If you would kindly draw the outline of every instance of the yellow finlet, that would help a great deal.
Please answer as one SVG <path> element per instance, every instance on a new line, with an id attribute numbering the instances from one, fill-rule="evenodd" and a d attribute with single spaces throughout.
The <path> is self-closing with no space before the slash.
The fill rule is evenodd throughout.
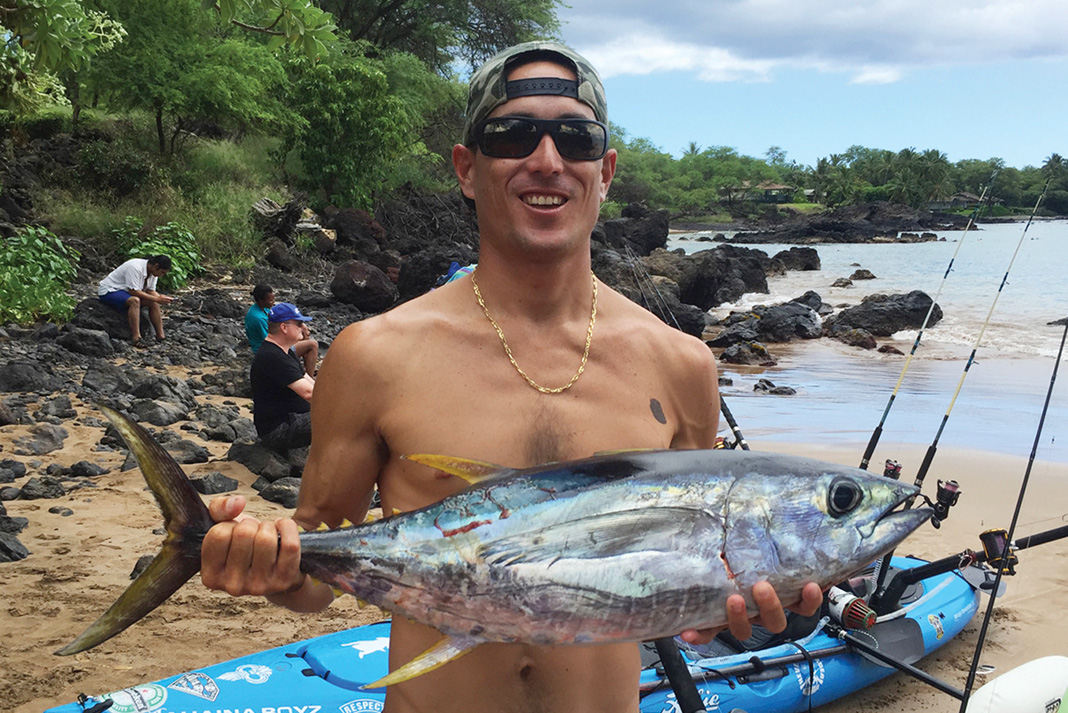
<path id="1" fill-rule="evenodd" d="M 485 479 L 493 476 L 506 469 L 501 466 L 486 462 L 456 457 L 427 454 L 402 455 L 402 458 L 425 465 L 462 478 L 471 484 L 475 484 Z"/>
<path id="2" fill-rule="evenodd" d="M 451 637 L 446 635 L 430 648 L 410 661 L 381 679 L 362 687 L 363 690 L 393 685 L 406 681 L 433 670 L 468 653 L 483 642 L 479 640 L 469 638 Z"/>
<path id="3" fill-rule="evenodd" d="M 332 585 L 328 585 L 335 599 L 344 596 L 346 592 Z M 310 575 L 307 577 L 315 584 L 326 584 L 325 582 Z M 361 604 L 361 608 L 365 603 L 358 599 L 357 602 Z"/>

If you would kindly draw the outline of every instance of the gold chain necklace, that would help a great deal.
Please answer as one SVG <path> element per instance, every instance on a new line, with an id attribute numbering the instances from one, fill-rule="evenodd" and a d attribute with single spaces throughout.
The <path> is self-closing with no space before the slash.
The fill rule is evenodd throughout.
<path id="1" fill-rule="evenodd" d="M 512 365 L 528 384 L 539 392 L 547 394 L 557 394 L 569 389 L 578 379 L 582 374 L 587 363 L 597 312 L 597 297 L 598 293 L 596 275 L 591 271 L 593 291 L 591 314 L 583 353 L 578 371 L 574 375 L 564 386 L 553 388 L 544 387 L 538 384 L 520 367 L 512 354 L 502 329 L 492 317 L 484 301 L 476 281 L 477 268 L 471 274 L 471 280 L 475 296 L 485 315 L 497 333 L 507 356 Z"/>

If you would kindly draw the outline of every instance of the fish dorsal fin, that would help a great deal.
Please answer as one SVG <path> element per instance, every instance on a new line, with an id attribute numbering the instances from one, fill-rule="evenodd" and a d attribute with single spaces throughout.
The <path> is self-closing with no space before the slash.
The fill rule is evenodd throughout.
<path id="1" fill-rule="evenodd" d="M 407 663 L 377 681 L 362 687 L 363 690 L 383 687 L 400 683 L 433 670 L 468 653 L 483 642 L 476 639 L 465 637 L 453 637 L 445 635 L 430 648 Z"/>
<path id="2" fill-rule="evenodd" d="M 673 506 L 622 511 L 592 516 L 557 524 L 488 542 L 480 547 L 478 553 L 487 563 L 507 565 L 573 559 L 597 559 L 641 551 L 670 551 L 678 549 L 678 539 L 695 538 L 722 538 L 722 519 L 705 510 Z"/>
<path id="3" fill-rule="evenodd" d="M 472 484 L 476 484 L 509 469 L 487 462 L 457 457 L 428 454 L 414 454 L 401 457 L 407 460 L 422 464 L 462 478 Z"/>

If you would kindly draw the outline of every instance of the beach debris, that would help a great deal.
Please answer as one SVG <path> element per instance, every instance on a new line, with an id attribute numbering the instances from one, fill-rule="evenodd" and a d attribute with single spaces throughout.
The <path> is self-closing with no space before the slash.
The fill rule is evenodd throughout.
<path id="1" fill-rule="evenodd" d="M 369 687 L 395 684 L 440 666 L 485 642 L 524 642 L 545 645 L 647 640 L 726 624 L 726 597 L 738 592 L 756 614 L 750 591 L 757 581 L 768 580 L 786 605 L 796 602 L 808 580 L 825 586 L 839 582 L 897 544 L 932 516 L 929 508 L 894 511 L 918 490 L 913 486 L 851 468 L 797 457 L 746 451 L 684 451 L 629 451 L 518 470 L 447 456 L 411 455 L 408 459 L 469 480 L 473 486 L 430 506 L 354 527 L 302 533 L 300 568 L 316 579 L 394 613 L 437 628 L 445 635 L 436 646 Z M 159 605 L 199 570 L 200 539 L 215 522 L 179 466 L 142 428 L 115 411 L 104 409 L 134 453 L 163 511 L 168 533 L 160 553 L 102 617 L 57 654 L 75 654 L 109 639 Z"/>

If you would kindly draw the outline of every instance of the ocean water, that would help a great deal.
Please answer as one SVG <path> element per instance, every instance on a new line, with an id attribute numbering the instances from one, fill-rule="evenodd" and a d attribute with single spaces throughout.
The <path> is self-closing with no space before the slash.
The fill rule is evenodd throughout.
<path id="1" fill-rule="evenodd" d="M 962 231 L 937 233 L 944 241 L 914 244 L 816 245 L 823 269 L 768 279 L 770 294 L 746 294 L 740 301 L 712 310 L 713 316 L 724 316 L 732 310 L 787 301 L 811 289 L 835 307 L 853 305 L 869 294 L 906 292 L 919 289 L 936 296 L 945 318 L 925 331 L 885 422 L 881 443 L 932 444 L 946 413 L 950 412 L 937 445 L 1029 456 L 1065 327 L 1047 324 L 1068 315 L 1068 221 L 1035 221 L 1024 234 L 1024 223 L 983 224 L 964 235 Z M 768 369 L 721 364 L 721 374 L 734 380 L 722 392 L 746 436 L 791 441 L 818 439 L 840 445 L 858 445 L 858 457 L 878 424 L 907 358 L 848 347 L 832 340 L 768 346 L 778 364 Z M 1036 456 L 1041 459 L 1068 463 L 1068 373 L 1060 373 L 1056 382 Z M 752 387 L 760 377 L 797 390 L 797 396 L 784 397 L 755 394 Z M 673 234 L 668 247 L 694 252 L 714 246 L 694 239 L 700 234 Z M 845 288 L 830 288 L 836 278 L 850 276 L 858 267 L 870 270 L 877 278 Z M 908 330 L 886 340 L 908 355 L 918 333 Z M 790 245 L 747 245 L 773 255 Z M 974 347 L 977 358 L 965 374 L 964 368 Z"/>

